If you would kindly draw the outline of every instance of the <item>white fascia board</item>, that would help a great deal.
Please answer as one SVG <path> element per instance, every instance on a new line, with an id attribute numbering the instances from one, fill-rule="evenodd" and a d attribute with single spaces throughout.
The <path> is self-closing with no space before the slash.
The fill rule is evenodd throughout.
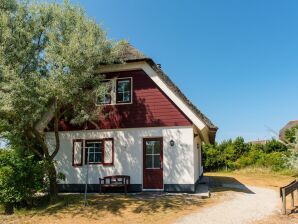
<path id="1" fill-rule="evenodd" d="M 144 71 L 157 85 L 160 89 L 162 89 L 165 94 L 174 102 L 193 123 L 199 130 L 203 131 L 203 129 L 208 130 L 208 129 L 204 122 L 197 116 L 195 114 L 170 88 L 164 83 L 156 72 L 147 62 L 141 61 L 142 62 L 137 62 L 122 64 L 105 66 L 99 69 L 98 72 L 103 73 L 122 71 L 138 70 L 140 69 Z M 208 138 L 207 136 L 207 140 L 208 142 Z"/>

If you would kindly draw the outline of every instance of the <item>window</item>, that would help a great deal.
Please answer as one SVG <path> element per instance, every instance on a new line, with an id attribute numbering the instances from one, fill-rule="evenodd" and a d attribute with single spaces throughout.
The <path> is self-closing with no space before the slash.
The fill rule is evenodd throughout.
<path id="1" fill-rule="evenodd" d="M 86 141 L 86 147 L 85 145 L 86 155 L 86 164 L 89 158 L 89 162 L 87 163 L 91 164 L 102 163 L 103 158 L 102 153 L 103 155 L 103 142 L 101 141 Z"/>
<path id="2" fill-rule="evenodd" d="M 112 82 L 107 80 L 108 81 L 103 81 L 103 82 L 105 85 L 105 92 L 100 94 L 101 95 L 97 97 L 96 104 L 100 105 L 103 104 L 111 104 L 112 100 L 112 94 L 111 96 L 112 88 Z"/>
<path id="3" fill-rule="evenodd" d="M 132 93 L 131 86 L 131 79 L 118 79 L 116 85 L 116 102 L 119 103 L 130 103 L 131 101 L 131 91 Z"/>
<path id="4" fill-rule="evenodd" d="M 102 92 L 98 93 L 97 97 L 96 98 L 96 105 L 111 105 L 124 104 L 128 104 L 132 103 L 132 90 L 133 86 L 132 84 L 132 80 L 131 76 L 126 78 L 116 78 L 108 80 L 102 82 L 106 84 L 106 88 Z"/>
<path id="5" fill-rule="evenodd" d="M 92 140 L 86 140 L 85 147 L 85 164 L 86 162 L 86 165 L 89 158 L 89 163 L 87 164 L 98 164 L 109 165 L 113 165 L 114 157 L 114 148 L 113 139 L 111 138 L 104 138 L 106 139 Z"/>
<path id="6" fill-rule="evenodd" d="M 153 169 L 160 168 L 161 166 L 161 141 L 152 140 L 148 140 L 145 142 L 146 146 L 146 162 L 145 160 L 146 168 L 149 169 Z"/>

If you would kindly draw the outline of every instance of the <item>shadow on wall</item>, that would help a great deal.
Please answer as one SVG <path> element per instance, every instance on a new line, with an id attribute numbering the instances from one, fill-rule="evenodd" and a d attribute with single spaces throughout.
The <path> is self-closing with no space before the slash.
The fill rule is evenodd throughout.
<path id="1" fill-rule="evenodd" d="M 137 140 L 130 134 L 126 132 L 98 132 L 98 130 L 87 130 L 82 132 L 72 132 L 62 133 L 62 138 L 64 143 L 61 144 L 61 148 L 58 155 L 57 162 L 57 172 L 61 172 L 65 174 L 66 178 L 65 183 L 76 184 L 78 183 L 83 184 L 85 183 L 86 177 L 85 149 L 83 149 L 83 166 L 76 167 L 72 166 L 72 143 L 73 139 L 83 139 L 88 140 L 88 139 L 111 138 L 111 136 L 114 140 L 114 165 L 103 165 L 99 164 L 89 165 L 89 184 L 98 184 L 98 178 L 111 175 L 131 175 L 131 182 L 140 182 L 134 180 L 135 176 L 130 174 L 138 172 L 142 166 L 142 158 L 139 158 L 139 153 L 135 150 L 137 146 L 141 140 Z"/>
<path id="2" fill-rule="evenodd" d="M 99 117 L 99 126 L 103 129 L 117 128 L 134 127 L 141 127 L 148 126 L 152 127 L 157 126 L 163 126 L 164 124 L 160 119 L 156 119 L 153 114 L 150 107 L 146 104 L 146 100 L 143 98 L 137 98 L 134 93 L 134 100 L 133 104 L 110 106 L 104 107 Z"/>
<path id="3" fill-rule="evenodd" d="M 209 181 L 209 186 L 212 192 L 219 192 L 230 191 L 241 192 L 249 194 L 256 194 L 251 190 L 250 190 L 247 186 L 236 179 L 231 177 L 215 176 L 206 176 Z"/>
<path id="4" fill-rule="evenodd" d="M 164 144 L 164 176 L 165 184 L 193 184 L 194 180 L 193 167 L 193 151 L 191 136 L 189 142 L 190 143 L 182 141 L 182 139 L 189 139 L 189 132 L 184 133 L 182 130 L 169 129 L 161 131 L 161 129 L 143 129 L 141 130 L 135 129 L 125 132 L 119 131 L 115 132 L 111 130 L 109 131 L 99 132 L 96 130 L 89 130 L 77 132 L 61 132 L 61 148 L 58 154 L 57 161 L 57 171 L 65 174 L 66 178 L 65 183 L 71 184 L 80 183 L 85 183 L 86 174 L 85 163 L 85 151 L 83 154 L 83 166 L 77 167 L 72 167 L 72 143 L 73 139 L 95 139 L 109 137 L 113 137 L 115 150 L 114 157 L 114 165 L 110 166 L 96 165 L 89 165 L 89 184 L 98 184 L 98 178 L 101 177 L 111 175 L 131 175 L 131 183 L 138 184 L 142 184 L 143 168 L 143 137 L 159 137 L 163 134 Z M 175 146 L 170 146 L 170 140 L 175 140 Z"/>
<path id="5" fill-rule="evenodd" d="M 164 150 L 164 161 L 164 168 L 165 174 L 168 175 L 164 177 L 169 183 L 180 184 L 194 184 L 194 178 L 193 167 L 194 163 L 193 152 L 193 147 L 191 147 L 193 139 L 188 140 L 191 142 L 187 143 L 181 141 L 183 138 L 181 130 L 177 130 L 174 132 L 167 129 L 165 133 L 166 139 L 164 139 L 164 143 L 165 141 Z M 170 140 L 174 139 L 175 145 L 170 147 Z"/>
<path id="6" fill-rule="evenodd" d="M 105 132 L 99 132 L 92 124 L 88 124 L 84 127 L 72 127 L 66 122 L 62 122 L 60 128 L 65 131 L 70 130 L 78 130 L 82 129 L 84 131 L 72 132 L 61 132 L 61 147 L 58 156 L 57 163 L 58 167 L 57 171 L 65 174 L 66 178 L 65 183 L 78 183 L 76 180 L 84 180 L 78 182 L 84 184 L 86 175 L 85 164 L 85 150 L 83 154 L 83 167 L 72 167 L 72 144 L 73 139 L 85 139 L 114 138 L 114 145 L 115 149 L 114 158 L 114 164 L 118 164 L 113 166 L 89 165 L 89 184 L 97 184 L 99 177 L 111 175 L 131 175 L 131 183 L 143 183 L 139 178 L 142 177 L 143 159 L 142 155 L 143 147 L 143 138 L 139 136 L 137 140 L 130 132 L 113 132 L 113 130 L 105 130 Z M 193 139 L 189 139 L 189 143 L 180 140 L 186 138 L 180 130 L 167 130 L 162 136 L 160 132 L 150 130 L 150 133 L 143 129 L 142 134 L 143 137 L 163 137 L 164 141 L 164 170 L 166 174 L 164 177 L 168 183 L 178 183 L 177 180 L 181 183 L 193 184 L 194 176 L 193 171 L 184 167 L 192 168 L 194 164 L 192 149 Z M 100 115 L 98 123 L 101 129 L 112 129 L 124 127 L 155 127 L 166 126 L 160 119 L 156 119 L 151 109 L 154 111 L 159 108 L 151 108 L 146 102 L 145 98 L 137 97 L 134 92 L 134 98 L 133 107 L 129 103 L 128 105 L 106 106 Z M 171 147 L 169 143 L 172 138 L 175 142 L 175 146 Z M 54 138 L 51 138 L 52 148 L 54 148 Z"/>
<path id="7" fill-rule="evenodd" d="M 158 108 L 148 106 L 150 104 L 146 102 L 145 98 L 137 97 L 135 93 L 133 93 L 133 104 L 111 105 L 107 105 L 103 107 L 98 117 L 98 121 L 94 121 L 98 126 L 97 128 L 92 122 L 88 122 L 82 125 L 74 125 L 69 122 L 70 118 L 63 117 L 59 123 L 59 130 L 63 131 L 80 130 L 95 130 L 99 128 L 104 129 L 130 128 L 147 127 L 156 127 L 165 126 L 165 123 L 160 119 L 156 117 L 160 117 L 156 113 L 156 109 L 158 112 Z M 173 127 L 177 122 L 173 121 L 172 120 Z"/>

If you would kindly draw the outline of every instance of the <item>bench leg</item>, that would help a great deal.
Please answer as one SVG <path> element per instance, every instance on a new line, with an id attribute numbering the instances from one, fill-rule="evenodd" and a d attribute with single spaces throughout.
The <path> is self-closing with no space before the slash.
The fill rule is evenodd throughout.
<path id="1" fill-rule="evenodd" d="M 127 185 L 124 186 L 125 194 L 126 196 L 127 194 Z"/>
<path id="2" fill-rule="evenodd" d="M 286 215 L 286 200 L 285 189 L 283 189 L 282 192 L 282 205 L 283 203 L 282 208 L 282 214 L 285 215 Z"/>
<path id="3" fill-rule="evenodd" d="M 102 185 L 100 188 L 100 193 L 103 194 L 104 194 L 104 187 Z"/>

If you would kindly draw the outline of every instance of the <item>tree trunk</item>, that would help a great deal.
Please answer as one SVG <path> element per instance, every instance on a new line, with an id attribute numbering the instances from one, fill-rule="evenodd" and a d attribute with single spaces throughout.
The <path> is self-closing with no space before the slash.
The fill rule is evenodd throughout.
<path id="1" fill-rule="evenodd" d="M 5 214 L 8 215 L 12 215 L 14 212 L 14 207 L 12 203 L 6 203 L 4 204 Z"/>
<path id="2" fill-rule="evenodd" d="M 50 188 L 49 190 L 50 196 L 51 198 L 55 198 L 56 197 L 58 193 L 57 176 L 56 169 L 54 165 L 53 161 L 49 161 L 48 168 L 47 166 L 47 171 L 48 175 Z"/>

